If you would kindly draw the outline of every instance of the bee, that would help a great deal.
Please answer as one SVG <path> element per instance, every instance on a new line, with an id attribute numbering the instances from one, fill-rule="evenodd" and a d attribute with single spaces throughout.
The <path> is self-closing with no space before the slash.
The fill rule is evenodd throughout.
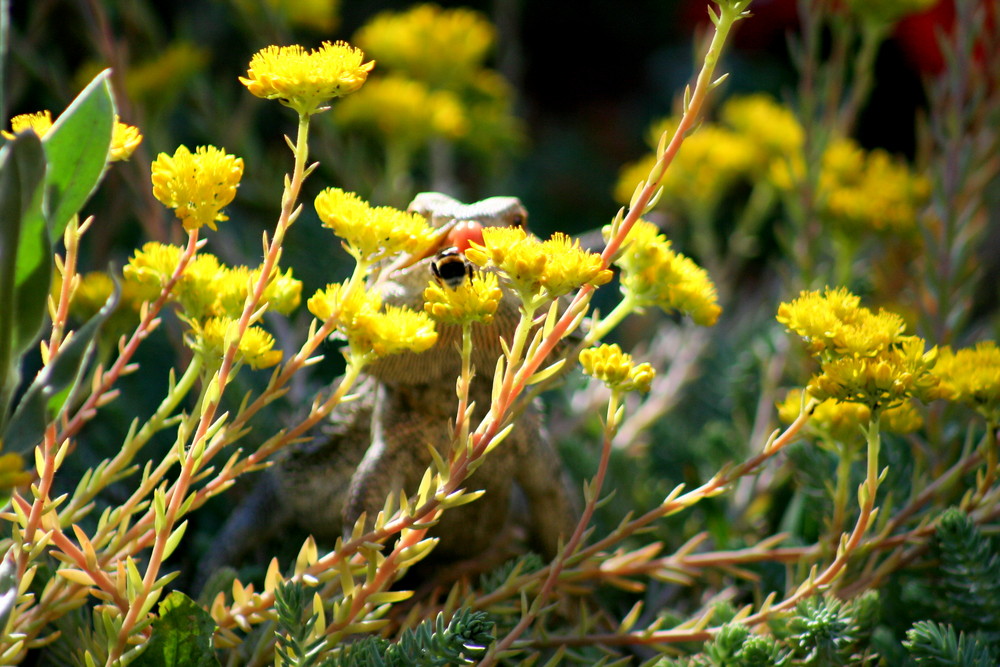
<path id="1" fill-rule="evenodd" d="M 471 279 L 473 270 L 471 264 L 467 262 L 463 254 L 457 248 L 449 248 L 439 253 L 431 263 L 431 271 L 439 283 L 446 285 L 452 289 L 458 288 L 467 278 Z"/>

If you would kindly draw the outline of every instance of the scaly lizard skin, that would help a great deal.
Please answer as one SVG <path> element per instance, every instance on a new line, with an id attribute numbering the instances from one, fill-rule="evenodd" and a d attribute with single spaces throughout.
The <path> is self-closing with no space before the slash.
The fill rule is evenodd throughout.
<path id="1" fill-rule="evenodd" d="M 250 546 L 292 521 L 329 544 L 366 512 L 369 526 L 389 494 L 414 493 L 431 459 L 426 446 L 432 443 L 447 461 L 457 401 L 455 383 L 460 371 L 460 328 L 438 325 L 439 340 L 433 348 L 421 354 L 409 353 L 384 357 L 366 369 L 367 376 L 354 392 L 362 398 L 340 406 L 321 437 L 285 451 L 257 488 L 234 513 L 215 542 L 217 546 L 200 568 L 203 577 L 219 566 L 236 561 Z M 515 483 L 520 489 L 528 506 L 527 526 L 531 547 L 548 558 L 555 555 L 559 538 L 568 536 L 575 520 L 574 506 L 566 487 L 559 459 L 544 429 L 538 406 L 530 405 L 515 419 L 514 429 L 467 481 L 466 488 L 487 491 L 478 501 L 445 512 L 431 534 L 441 539 L 431 558 L 449 560 L 473 556 L 487 549 L 507 524 Z M 420 193 L 408 209 L 425 216 L 436 228 L 453 222 L 472 221 L 484 226 L 524 226 L 528 215 L 518 198 L 494 197 L 466 205 L 442 193 Z M 473 425 L 483 417 L 490 404 L 492 372 L 501 353 L 500 336 L 509 340 L 519 319 L 517 299 L 506 293 L 491 325 L 474 325 L 473 364 L 478 373 L 471 385 L 470 400 L 476 403 Z M 432 276 L 431 265 L 439 259 L 432 256 L 400 271 L 377 285 L 385 303 L 422 310 L 422 293 Z"/>

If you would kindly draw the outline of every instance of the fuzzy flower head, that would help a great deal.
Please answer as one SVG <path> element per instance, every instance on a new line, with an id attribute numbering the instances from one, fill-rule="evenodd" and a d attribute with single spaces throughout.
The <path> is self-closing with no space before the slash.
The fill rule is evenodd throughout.
<path id="1" fill-rule="evenodd" d="M 139 145 L 143 138 L 137 127 L 129 125 L 118 120 L 116 115 L 110 149 L 110 156 L 109 161 L 113 162 L 128 160 Z"/>
<path id="2" fill-rule="evenodd" d="M 316 198 L 314 204 L 323 225 L 331 229 L 337 236 L 341 237 L 348 252 L 359 261 L 378 261 L 401 252 L 416 253 L 426 250 L 435 238 L 435 231 L 429 226 L 424 217 L 386 206 L 373 207 L 354 193 L 335 188 L 326 188 Z"/>
<path id="3" fill-rule="evenodd" d="M 333 42 L 323 42 L 319 49 L 307 50 L 298 45 L 283 47 L 270 45 L 259 51 L 252 57 L 246 78 L 240 76 L 240 80 L 255 96 L 267 99 L 277 99 L 283 104 L 293 109 L 301 115 L 310 115 L 321 110 L 324 104 L 333 98 L 347 95 L 360 89 L 374 65 L 374 61 L 363 63 L 364 55 L 361 50 L 341 41 Z"/>
<path id="4" fill-rule="evenodd" d="M 315 293 L 307 302 L 308 310 L 320 320 L 325 321 L 332 318 L 340 334 L 347 339 L 351 355 L 368 360 L 378 357 L 405 352 L 423 352 L 433 347 L 437 340 L 437 333 L 433 321 L 427 314 L 396 306 L 389 306 L 382 310 L 381 298 L 378 293 L 355 289 L 350 291 L 345 284 L 332 284 Z"/>
<path id="5" fill-rule="evenodd" d="M 603 344 L 597 347 L 582 350 L 579 359 L 585 373 L 603 382 L 611 389 L 625 392 L 636 390 L 645 393 L 650 390 L 652 381 L 656 373 L 649 363 L 634 364 L 631 355 L 623 352 L 617 344 Z"/>
<path id="6" fill-rule="evenodd" d="M 862 427 L 869 423 L 871 416 L 871 409 L 864 404 L 853 402 L 840 402 L 830 398 L 819 403 L 813 411 L 806 428 L 811 435 L 823 441 L 831 440 L 842 443 L 858 442 L 862 432 Z M 882 412 L 880 425 L 884 431 L 902 434 L 914 432 L 922 426 L 924 420 L 913 401 L 906 401 L 895 407 Z M 802 389 L 792 389 L 786 396 L 785 400 L 778 404 L 778 416 L 783 423 L 790 424 L 798 417 L 802 404 Z"/>
<path id="7" fill-rule="evenodd" d="M 675 310 L 688 315 L 698 324 L 704 326 L 714 326 L 721 312 L 715 287 L 706 271 L 689 258 L 673 250 L 670 243 L 653 224 L 640 219 L 632 228 L 615 263 L 622 269 L 621 281 L 622 291 L 636 300 L 639 307 L 656 306 L 666 311 Z"/>
<path id="8" fill-rule="evenodd" d="M 464 82 L 481 67 L 495 40 L 494 29 L 487 19 L 478 12 L 463 8 L 445 9 L 433 4 L 421 4 L 403 12 L 384 12 L 377 15 L 358 31 L 354 40 L 387 67 L 403 72 L 434 87 L 452 88 Z"/>
<path id="9" fill-rule="evenodd" d="M 949 347 L 942 348 L 935 370 L 936 374 L 941 378 L 942 392 L 948 400 L 965 404 L 973 408 L 993 424 L 1000 424 L 1000 350 L 994 341 L 984 341 L 972 347 L 954 351 Z"/>
<path id="10" fill-rule="evenodd" d="M 821 371 L 810 380 L 808 393 L 820 400 L 830 399 L 862 403 L 873 410 L 894 407 L 914 397 L 925 402 L 939 397 L 938 378 L 931 373 L 937 357 L 937 348 L 926 351 L 924 339 L 904 334 L 904 323 L 897 315 L 883 311 L 876 314 L 861 306 L 858 298 L 843 288 L 827 290 L 802 292 L 798 298 L 779 306 L 777 319 L 791 331 L 801 336 L 821 365 Z"/>
<path id="11" fill-rule="evenodd" d="M 152 164 L 153 195 L 167 207 L 173 209 L 187 231 L 191 231 L 207 225 L 215 231 L 217 222 L 229 219 L 220 211 L 233 201 L 243 173 L 243 160 L 213 146 L 199 146 L 193 154 L 182 144 L 171 157 L 162 152 Z"/>
<path id="12" fill-rule="evenodd" d="M 345 100 L 335 109 L 335 117 L 339 125 L 348 128 L 356 128 L 373 133 L 389 144 L 398 144 L 412 148 L 421 146 L 431 139 L 438 137 L 454 141 L 468 132 L 468 122 L 459 99 L 451 91 L 433 91 L 421 82 L 396 75 L 371 80 L 358 94 Z"/>
<path id="13" fill-rule="evenodd" d="M 216 360 L 221 360 L 229 346 L 236 336 L 238 329 L 238 321 L 228 317 L 212 317 L 203 322 L 191 321 L 192 328 L 186 340 L 189 347 L 207 357 Z M 263 329 L 257 326 L 250 326 L 244 333 L 238 344 L 237 360 L 247 364 L 254 369 L 260 369 L 272 367 L 281 361 L 283 355 L 281 351 L 273 349 L 275 342 L 273 337 Z"/>
<path id="14" fill-rule="evenodd" d="M 480 267 L 494 267 L 500 270 L 510 282 L 513 289 L 526 301 L 543 294 L 546 298 L 556 298 L 587 284 L 597 287 L 608 282 L 612 276 L 609 270 L 603 269 L 600 256 L 586 251 L 564 234 L 556 232 L 549 240 L 542 242 L 519 227 L 485 227 L 483 231 L 483 245 L 473 241 L 465 256 Z"/>
<path id="15" fill-rule="evenodd" d="M 16 134 L 27 130 L 34 131 L 37 136 L 41 139 L 50 130 L 53 124 L 50 111 L 46 110 L 38 112 L 22 114 L 15 116 L 11 119 L 11 132 L 5 131 L 0 132 L 5 139 L 14 139 Z"/>
<path id="16" fill-rule="evenodd" d="M 486 272 L 476 272 L 470 280 L 465 280 L 456 289 L 435 281 L 430 283 L 423 293 L 424 302 L 424 311 L 435 321 L 446 324 L 462 325 L 473 322 L 479 322 L 483 324 L 491 324 L 502 297 L 502 292 L 495 274 Z"/>

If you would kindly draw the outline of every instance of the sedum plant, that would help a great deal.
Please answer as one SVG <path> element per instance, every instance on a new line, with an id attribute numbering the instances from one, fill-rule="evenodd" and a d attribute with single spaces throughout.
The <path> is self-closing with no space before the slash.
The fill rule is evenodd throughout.
<path id="1" fill-rule="evenodd" d="M 48 111 L 13 118 L 0 151 L 0 380 L 0 487 L 5 495 L 0 571 L 0 662 L 96 665 L 291 665 L 514 664 L 789 665 L 876 664 L 882 659 L 927 664 L 988 664 L 997 653 L 989 572 L 996 548 L 980 529 L 997 522 L 1000 355 L 993 340 L 966 344 L 963 276 L 974 274 L 970 240 L 983 238 L 983 185 L 953 162 L 947 178 L 930 177 L 879 150 L 862 149 L 849 135 L 870 89 L 874 53 L 896 20 L 923 3 L 800 3 L 806 29 L 797 50 L 804 83 L 792 106 L 762 96 L 732 97 L 708 115 L 724 78 L 716 70 L 733 26 L 749 17 L 749 0 L 714 2 L 700 68 L 673 116 L 657 124 L 649 155 L 623 171 L 616 193 L 624 205 L 605 228 L 596 253 L 561 232 L 540 240 L 520 227 L 486 227 L 464 252 L 475 271 L 459 286 L 427 280 L 422 311 L 385 304 L 373 286 L 436 249 L 443 235 L 422 216 L 384 203 L 404 192 L 419 150 L 429 150 L 434 183 L 448 183 L 454 147 L 513 145 L 519 132 L 507 116 L 507 91 L 482 64 L 493 31 L 477 14 L 428 6 L 378 17 L 348 42 L 266 47 L 255 54 L 239 81 L 251 95 L 285 106 L 287 171 L 256 266 L 227 265 L 218 239 L 254 161 L 214 145 L 169 148 L 150 162 L 151 195 L 175 217 L 172 239 L 142 242 L 121 270 L 81 275 L 86 246 L 98 221 L 80 214 L 113 162 L 130 159 L 144 137 L 117 117 L 108 72 L 100 73 L 55 120 Z M 292 558 L 274 554 L 257 576 L 236 573 L 198 600 L 176 555 L 188 551 L 193 521 L 239 480 L 263 468 L 366 390 L 365 372 L 392 355 L 425 353 L 439 343 L 444 326 L 459 331 L 451 441 L 426 470 L 419 487 L 388 499 L 376 517 L 362 517 L 332 544 L 295 543 Z M 771 225 L 784 278 L 766 312 L 785 343 L 774 344 L 751 435 L 722 462 L 693 459 L 710 471 L 641 498 L 624 487 L 628 509 L 619 513 L 608 488 L 621 480 L 621 454 L 671 407 L 666 404 L 707 356 L 709 333 L 682 340 L 667 374 L 614 337 L 633 316 L 657 310 L 712 328 L 736 302 L 740 276 Z M 594 445 L 578 522 L 549 560 L 523 553 L 479 578 L 436 579 L 423 589 L 405 576 L 434 555 L 434 528 L 444 513 L 482 498 L 472 473 L 497 450 L 528 402 L 579 367 L 567 390 Z M 123 378 L 143 371 L 141 349 L 162 328 L 177 333 L 178 349 L 151 415 L 131 417 L 106 458 L 85 451 L 83 433 L 120 404 Z M 369 199 L 334 181 L 311 159 L 317 120 L 333 118 L 340 132 L 369 132 L 385 143 L 384 178 Z M 887 238 L 904 239 L 924 266 L 948 263 L 956 272 L 912 284 L 919 312 L 896 312 L 897 294 L 858 284 L 861 262 L 882 251 Z M 961 153 L 969 135 L 986 136 L 1000 106 L 995 91 L 965 99 L 943 85 L 930 130 L 931 144 L 951 156 Z M 346 251 L 349 273 L 306 296 L 287 259 L 290 235 L 317 221 Z M 345 371 L 295 418 L 276 425 L 266 411 L 316 365 L 329 339 L 339 343 Z M 997 76 L 997 62 L 973 57 L 991 25 L 962 2 L 947 77 L 973 85 Z M 474 368 L 477 327 L 490 326 L 505 295 L 515 301 L 518 319 L 495 368 Z M 493 379 L 488 411 L 473 419 L 474 374 Z M 939 601 L 891 616 L 892 590 Z M 309 317 L 299 339 L 276 336 L 304 301 Z M 475 35 L 441 68 L 435 39 L 456 44 L 457 35 Z M 690 528 L 724 506 L 729 531 Z M 663 210 L 688 225 L 669 238 L 655 222 Z M 969 214 L 956 215 L 941 203 L 957 193 Z M 87 462 L 79 479 L 64 479 L 74 458 Z M 723 235 L 717 219 L 734 209 L 736 223 Z M 836 48 L 823 60 L 818 40 L 827 32 Z M 933 582 L 914 577 L 921 567 L 940 569 Z M 372 52 L 392 73 L 378 80 Z M 691 332 L 670 321 L 657 333 Z M 774 405 L 785 427 L 768 428 Z"/>

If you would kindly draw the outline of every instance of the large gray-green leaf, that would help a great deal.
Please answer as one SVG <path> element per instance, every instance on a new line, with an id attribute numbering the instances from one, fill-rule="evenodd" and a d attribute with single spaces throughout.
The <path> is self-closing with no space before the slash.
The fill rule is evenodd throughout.
<path id="1" fill-rule="evenodd" d="M 9 404 L 19 380 L 19 355 L 32 343 L 42 324 L 52 267 L 51 249 L 42 211 L 42 197 L 46 163 L 42 145 L 34 132 L 27 132 L 9 141 L 0 150 L 0 375 L 0 428 L 8 412 Z"/>
<path id="2" fill-rule="evenodd" d="M 50 224 L 52 238 L 59 238 L 71 217 L 80 211 L 101 180 L 107 164 L 113 131 L 115 108 L 109 82 L 110 70 L 105 70 L 96 76 L 59 117 L 44 139 L 45 152 L 49 165 L 46 181 Z"/>
<path id="3" fill-rule="evenodd" d="M 119 283 L 115 279 L 113 292 L 99 311 L 73 335 L 69 342 L 62 346 L 55 357 L 37 376 L 20 401 L 3 435 L 5 451 L 24 454 L 39 442 L 49 421 L 48 406 L 53 396 L 81 378 L 91 355 L 94 340 L 101 327 L 113 312 L 119 301 L 121 291 Z"/>

